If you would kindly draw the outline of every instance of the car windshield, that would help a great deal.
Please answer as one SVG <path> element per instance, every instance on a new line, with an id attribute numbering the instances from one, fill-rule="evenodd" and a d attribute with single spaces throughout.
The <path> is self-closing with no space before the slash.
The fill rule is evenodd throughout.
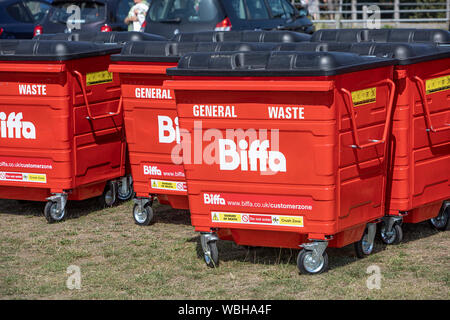
<path id="1" fill-rule="evenodd" d="M 214 0 L 153 0 L 150 9 L 148 16 L 151 21 L 158 22 L 179 22 L 183 21 L 196 22 L 205 22 L 214 20 L 218 14 L 218 9 Z"/>
<path id="2" fill-rule="evenodd" d="M 105 4 L 97 2 L 89 1 L 82 2 L 78 1 L 72 2 L 57 2 L 52 4 L 52 8 L 49 14 L 49 20 L 52 22 L 79 24 L 91 23 L 104 20 L 106 16 Z"/>
<path id="3" fill-rule="evenodd" d="M 287 19 L 291 18 L 295 16 L 295 9 L 285 0 L 267 0 L 268 9 L 266 5 L 266 1 L 262 0 L 228 0 L 235 16 L 240 19 L 245 20 L 259 20 L 275 18 L 280 18 Z"/>

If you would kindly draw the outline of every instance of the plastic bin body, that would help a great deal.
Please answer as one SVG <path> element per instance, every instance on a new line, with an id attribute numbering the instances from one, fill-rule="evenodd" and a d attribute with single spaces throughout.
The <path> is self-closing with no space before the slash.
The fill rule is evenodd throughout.
<path id="1" fill-rule="evenodd" d="M 231 51 L 239 50 L 244 51 L 267 50 L 271 49 L 276 45 L 261 43 L 192 43 L 156 42 L 150 43 L 136 42 L 127 44 L 121 54 L 113 57 L 114 63 L 110 66 L 110 71 L 119 73 L 121 81 L 126 133 L 134 187 L 137 197 L 148 197 L 152 195 L 158 195 L 159 201 L 178 209 L 189 209 L 189 205 L 181 150 L 177 111 L 172 90 L 163 88 L 163 82 L 171 78 L 166 75 L 166 69 L 176 66 L 180 56 L 186 52 Z"/>
<path id="2" fill-rule="evenodd" d="M 250 71 L 239 76 L 220 76 L 222 69 L 210 74 L 198 74 L 194 68 L 183 73 L 167 70 L 175 79 L 164 84 L 169 88 L 174 89 L 181 130 L 188 132 L 187 140 L 182 140 L 184 153 L 189 152 L 192 161 L 184 163 L 187 182 L 192 224 L 199 233 L 217 230 L 220 238 L 244 245 L 297 248 L 308 239 L 329 240 L 329 246 L 341 247 L 359 240 L 367 223 L 383 217 L 386 179 L 386 144 L 377 144 L 359 149 L 351 148 L 355 141 L 350 109 L 354 109 L 359 142 L 382 137 L 386 127 L 390 123 L 388 110 L 393 87 L 389 83 L 393 70 L 391 65 L 376 68 L 328 76 L 256 76 Z M 376 94 L 366 102 L 355 96 L 357 107 L 353 106 L 343 93 L 342 88 L 354 93 L 375 88 Z M 191 56 L 183 58 L 199 61 L 207 58 Z M 196 149 L 202 151 L 201 163 L 196 158 Z M 235 60 L 250 61 L 252 57 L 241 56 Z M 260 159 L 266 159 L 263 166 Z"/>
<path id="3" fill-rule="evenodd" d="M 157 35 L 140 32 L 129 31 L 119 32 L 116 31 L 112 32 L 102 32 L 76 32 L 68 33 L 46 34 L 37 35 L 32 39 L 37 40 L 55 40 L 80 41 L 85 41 L 97 43 L 114 44 L 124 45 L 128 42 L 133 41 L 166 41 L 164 37 Z M 125 172 L 127 176 L 131 176 L 131 170 L 129 160 L 128 150 L 126 153 Z M 113 78 L 119 79 L 119 74 L 113 74 Z"/>
<path id="4" fill-rule="evenodd" d="M 447 47 L 424 43 L 412 43 L 412 40 L 440 39 L 445 40 L 441 35 L 446 35 L 448 31 L 436 30 L 423 30 L 422 34 L 417 30 L 396 30 L 406 39 L 411 38 L 411 43 L 374 43 L 326 42 L 294 43 L 282 44 L 277 49 L 281 51 L 334 51 L 349 52 L 365 55 L 376 55 L 389 56 L 399 59 L 394 69 L 394 80 L 397 86 L 392 126 L 392 135 L 390 153 L 389 175 L 386 202 L 386 215 L 406 215 L 403 221 L 416 223 L 435 217 L 444 201 L 450 198 L 450 103 L 448 98 L 450 86 L 450 51 Z M 361 30 L 325 30 L 322 35 L 326 39 L 339 39 L 346 36 L 353 38 L 361 34 Z M 389 40 L 390 31 L 373 30 L 369 32 L 385 36 L 384 41 Z M 372 35 L 369 39 L 380 40 Z"/>
<path id="5" fill-rule="evenodd" d="M 420 222 L 435 217 L 439 210 L 443 200 L 450 199 L 450 126 L 450 103 L 449 99 L 450 67 L 450 57 L 447 58 L 396 67 L 396 82 L 399 88 L 396 101 L 393 121 L 391 159 L 390 185 L 388 190 L 387 207 L 387 214 L 401 214 L 409 212 L 404 218 L 405 222 Z M 421 207 L 434 205 L 434 210 L 420 209 Z"/>
<path id="6" fill-rule="evenodd" d="M 166 74 L 166 68 L 176 66 L 176 62 L 118 62 L 111 65 L 110 70 L 120 75 L 121 87 L 124 111 L 124 118 L 128 149 L 134 188 L 137 197 L 147 197 L 151 195 L 158 195 L 158 200 L 179 209 L 189 209 L 184 171 L 180 158 L 172 159 L 172 151 L 177 147 L 178 121 L 174 95 L 171 90 L 163 89 L 163 82 L 169 78 Z"/>
<path id="7" fill-rule="evenodd" d="M 69 192 L 68 200 L 81 200 L 101 195 L 108 180 L 115 179 L 124 175 L 125 144 L 122 114 L 104 116 L 110 112 L 116 113 L 119 107 L 120 90 L 119 79 L 108 74 L 109 55 L 120 50 L 117 46 L 115 50 L 78 58 L 69 56 L 61 59 L 54 57 L 37 57 L 30 53 L 30 60 L 19 56 L 14 56 L 9 60 L 0 60 L 0 137 L 0 198 L 43 201 L 53 193 Z M 81 75 L 92 116 L 101 118 L 97 120 L 89 119 L 83 93 L 76 72 Z M 60 49 L 64 47 L 64 43 L 59 42 Z"/>

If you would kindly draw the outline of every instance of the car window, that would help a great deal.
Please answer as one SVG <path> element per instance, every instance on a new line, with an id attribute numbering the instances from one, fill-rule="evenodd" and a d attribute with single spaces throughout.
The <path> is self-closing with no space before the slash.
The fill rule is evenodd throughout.
<path id="1" fill-rule="evenodd" d="M 292 14 L 288 11 L 286 11 L 285 5 L 287 4 L 282 0 L 267 0 L 268 3 L 272 14 L 273 19 L 274 18 L 281 18 L 286 19 L 291 18 Z"/>
<path id="2" fill-rule="evenodd" d="M 122 0 L 120 1 L 119 1 L 116 14 L 116 21 L 121 22 L 127 17 L 129 12 L 131 8 L 134 4 L 134 1 L 132 0 Z"/>
<path id="3" fill-rule="evenodd" d="M 280 0 L 285 11 L 285 12 L 288 16 L 288 18 L 294 17 L 296 14 L 296 12 L 294 8 L 288 1 L 284 0 Z"/>
<path id="4" fill-rule="evenodd" d="M 235 16 L 240 19 L 244 20 L 246 19 L 246 15 L 245 6 L 244 0 L 229 0 L 233 11 Z"/>
<path id="5" fill-rule="evenodd" d="M 11 17 L 16 20 L 20 22 L 28 23 L 32 23 L 34 21 L 33 20 L 26 8 L 19 3 L 15 3 L 7 7 L 6 10 Z"/>
<path id="6" fill-rule="evenodd" d="M 51 4 L 38 1 L 28 0 L 30 1 L 24 0 L 23 2 L 25 6 L 29 10 L 32 17 L 34 23 L 36 23 L 40 22 L 48 11 L 50 7 L 50 5 Z"/>
<path id="7" fill-rule="evenodd" d="M 105 4 L 97 2 L 89 1 L 76 1 L 72 2 L 61 2 L 53 3 L 49 15 L 49 20 L 52 22 L 65 23 L 69 22 L 82 24 L 95 22 L 104 20 L 106 17 L 106 11 Z M 78 6 L 80 9 L 79 13 L 79 17 L 77 17 L 77 13 L 72 11 L 67 12 L 67 9 L 71 6 Z"/>
<path id="8" fill-rule="evenodd" d="M 254 20 L 269 19 L 269 14 L 267 10 L 267 8 L 264 2 L 264 0 L 246 0 L 249 15 L 248 19 L 250 20 Z"/>
<path id="9" fill-rule="evenodd" d="M 214 0 L 153 0 L 150 8 L 148 16 L 150 20 L 157 22 L 183 21 L 196 22 L 205 22 L 214 20 L 217 16 L 219 12 Z"/>

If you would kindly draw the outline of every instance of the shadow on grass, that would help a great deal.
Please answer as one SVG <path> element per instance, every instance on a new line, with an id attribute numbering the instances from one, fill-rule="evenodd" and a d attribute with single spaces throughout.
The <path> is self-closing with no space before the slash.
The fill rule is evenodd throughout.
<path id="1" fill-rule="evenodd" d="M 18 200 L 10 200 L 0 199 L 0 215 L 4 214 L 28 216 L 42 216 L 44 219 L 44 209 L 47 202 Z M 67 214 L 66 220 L 75 219 L 97 212 L 102 211 L 106 207 L 102 207 L 98 197 L 80 201 L 68 201 L 66 206 Z M 118 202 L 114 207 L 115 207 L 122 202 Z"/>
<path id="2" fill-rule="evenodd" d="M 254 264 L 274 265 L 281 264 L 297 265 L 297 255 L 301 250 L 280 248 L 258 247 L 254 247 L 240 246 L 231 241 L 225 241 L 221 240 L 217 242 L 217 246 L 219 253 L 219 262 L 235 261 L 246 262 Z M 341 248 L 327 248 L 327 252 L 329 259 L 329 269 L 336 269 L 353 263 L 359 260 L 355 255 L 354 243 Z M 403 224 L 404 235 L 404 239 L 403 243 L 407 243 L 429 237 L 438 233 L 438 231 L 432 229 L 426 221 L 418 224 Z M 388 246 L 382 242 L 377 231 L 377 236 L 375 239 L 374 249 L 371 255 L 383 254 L 384 249 Z M 189 242 L 196 242 L 196 252 L 199 259 L 203 259 L 203 252 L 200 241 L 200 235 L 190 239 Z"/>
<path id="3" fill-rule="evenodd" d="M 184 225 L 191 226 L 190 214 L 188 210 L 176 209 L 171 208 L 169 205 L 164 205 L 156 204 L 153 206 L 154 212 L 154 223 L 156 224 L 160 223 L 167 224 Z"/>

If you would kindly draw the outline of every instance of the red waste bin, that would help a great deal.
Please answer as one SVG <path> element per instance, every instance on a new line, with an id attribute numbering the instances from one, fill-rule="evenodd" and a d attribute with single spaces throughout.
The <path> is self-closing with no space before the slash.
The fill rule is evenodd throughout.
<path id="1" fill-rule="evenodd" d="M 38 35 L 33 38 L 35 40 L 56 40 L 79 41 L 84 41 L 107 44 L 113 44 L 124 45 L 128 42 L 133 41 L 164 41 L 167 39 L 158 35 L 141 32 L 127 31 L 122 31 L 103 32 L 97 31 L 99 32 L 74 32 L 68 33 L 42 34 Z M 132 186 L 131 170 L 128 157 L 128 152 L 126 152 L 125 171 L 125 175 L 117 184 L 117 196 L 119 200 L 124 201 L 131 199 L 134 193 Z M 113 78 L 120 75 L 112 73 Z"/>
<path id="2" fill-rule="evenodd" d="M 276 44 L 254 43 L 213 43 L 133 42 L 127 44 L 119 55 L 112 55 L 113 64 L 109 68 L 110 72 L 115 72 L 119 74 L 121 83 L 124 111 L 125 126 L 134 187 L 136 194 L 135 205 L 133 209 L 133 215 L 135 222 L 139 225 L 149 225 L 153 218 L 152 204 L 153 198 L 157 194 L 158 201 L 178 209 L 189 209 L 189 203 L 187 197 L 187 189 L 181 155 L 182 155 L 179 139 L 178 119 L 172 90 L 163 88 L 163 82 L 171 77 L 166 76 L 166 69 L 177 65 L 180 56 L 185 53 L 203 51 L 230 51 L 271 50 Z"/>
<path id="3" fill-rule="evenodd" d="M 386 216 L 380 231 L 382 240 L 386 243 L 399 243 L 404 235 L 401 229 L 401 222 L 414 223 L 430 220 L 433 227 L 439 230 L 446 230 L 448 226 L 448 213 L 450 194 L 450 104 L 448 97 L 450 86 L 450 47 L 424 43 L 342 43 L 309 42 L 311 43 L 283 44 L 276 49 L 283 51 L 341 51 L 355 53 L 362 55 L 387 56 L 398 59 L 394 70 L 394 80 L 397 86 L 391 135 L 390 160 L 386 204 Z M 448 33 L 440 30 L 434 34 L 440 35 Z M 432 34 L 429 30 L 423 30 L 426 35 Z"/>
<path id="4" fill-rule="evenodd" d="M 201 232 L 201 241 L 207 266 L 218 265 L 217 239 L 231 240 L 241 245 L 295 248 L 304 247 L 298 257 L 298 268 L 305 273 L 320 273 L 327 269 L 326 247 L 341 247 L 355 242 L 358 256 L 364 256 L 372 251 L 376 224 L 384 215 L 386 172 L 386 151 L 395 86 L 392 81 L 394 60 L 390 59 L 367 57 L 346 53 L 286 52 L 258 53 L 189 54 L 182 57 L 177 67 L 166 71 L 175 78 L 165 82 L 165 87 L 174 90 L 182 135 L 183 150 L 200 157 L 202 161 L 184 162 L 192 223 L 196 231 Z"/>
<path id="5" fill-rule="evenodd" d="M 49 222 L 61 221 L 66 217 L 66 200 L 82 200 L 102 195 L 103 202 L 107 205 L 112 205 L 116 198 L 117 182 L 124 174 L 125 144 L 120 96 L 119 80 L 108 72 L 109 56 L 120 51 L 120 47 L 115 45 L 103 45 L 84 42 L 20 40 L 2 40 L 0 47 L 0 198 L 42 201 L 48 201 L 45 210 L 45 216 Z"/>

